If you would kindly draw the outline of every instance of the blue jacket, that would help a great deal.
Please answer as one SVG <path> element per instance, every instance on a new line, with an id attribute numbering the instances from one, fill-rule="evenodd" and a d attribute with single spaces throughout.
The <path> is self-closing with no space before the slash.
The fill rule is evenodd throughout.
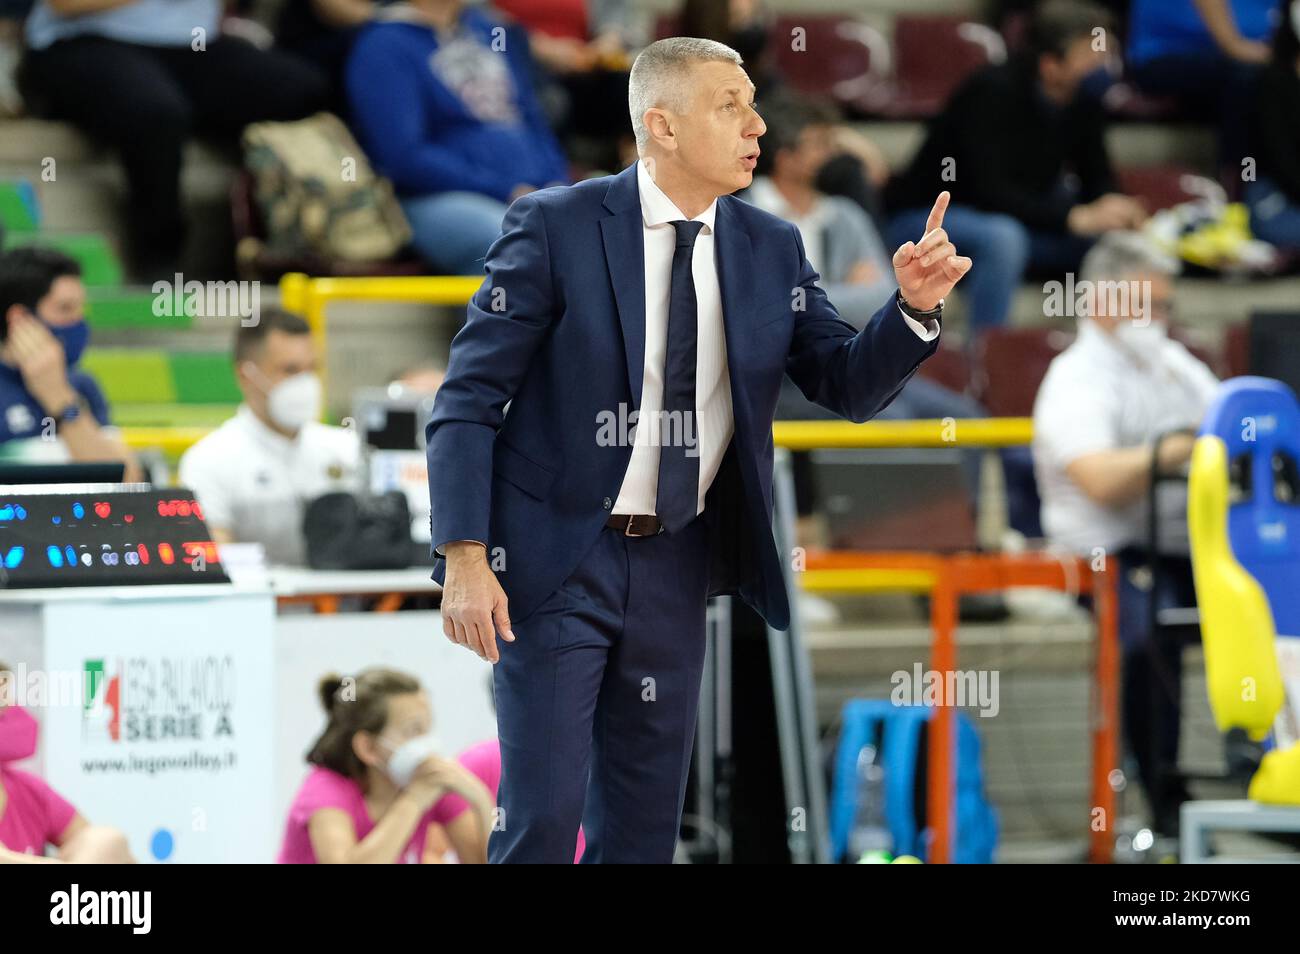
<path id="1" fill-rule="evenodd" d="M 533 193 L 513 202 L 486 260 L 486 279 L 469 305 L 467 321 L 452 342 L 448 371 L 426 427 L 433 555 L 447 542 L 466 539 L 486 542 L 515 623 L 527 617 L 566 579 L 601 532 L 617 497 L 633 448 L 597 444 L 598 415 L 639 406 L 644 362 L 645 304 L 642 219 L 635 163 L 619 174 Z M 731 195 L 717 199 L 715 239 L 734 418 L 734 435 L 705 501 L 711 553 L 710 594 L 737 593 L 778 629 L 788 627 L 789 608 L 773 533 L 773 424 L 782 377 L 787 374 L 809 399 L 850 420 L 864 422 L 884 408 L 937 345 L 913 333 L 891 297 L 861 333 L 841 319 L 819 285 L 795 227 Z M 792 308 L 796 286 L 805 290 L 803 311 Z M 444 580 L 445 560 L 435 559 L 433 579 Z"/>
<path id="2" fill-rule="evenodd" d="M 376 170 L 391 180 L 400 195 L 419 195 L 449 191 L 471 191 L 507 201 L 514 188 L 523 182 L 538 187 L 569 180 L 567 164 L 533 94 L 526 40 L 521 31 L 508 31 L 476 9 L 466 9 L 461 17 L 461 30 L 477 44 L 478 59 L 460 54 L 437 59 L 441 47 L 436 33 L 426 25 L 396 21 L 376 21 L 360 31 L 346 66 L 345 79 L 353 129 Z M 449 78 L 459 83 L 458 91 L 446 85 Z"/>
<path id="3" fill-rule="evenodd" d="M 45 433 L 48 414 L 26 388 L 20 371 L 16 368 L 0 362 L 0 444 L 15 440 L 38 437 Z M 109 406 L 96 380 L 77 365 L 67 370 L 68 383 L 86 400 L 92 415 L 101 426 L 111 425 Z"/>

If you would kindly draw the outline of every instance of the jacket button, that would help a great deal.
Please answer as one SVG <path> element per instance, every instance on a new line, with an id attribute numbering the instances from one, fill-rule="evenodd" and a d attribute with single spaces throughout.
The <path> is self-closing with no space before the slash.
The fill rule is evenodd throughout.
<path id="1" fill-rule="evenodd" d="M 607 511 L 612 509 L 613 502 L 610 497 L 605 497 L 603 500 L 603 509 Z"/>

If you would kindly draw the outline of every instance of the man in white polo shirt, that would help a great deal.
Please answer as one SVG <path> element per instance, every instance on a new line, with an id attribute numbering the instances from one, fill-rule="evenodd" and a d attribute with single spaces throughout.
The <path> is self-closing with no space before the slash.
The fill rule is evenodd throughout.
<path id="1" fill-rule="evenodd" d="M 307 503 L 325 493 L 338 490 L 357 491 L 362 487 L 360 444 L 353 430 L 321 424 L 321 382 L 316 373 L 316 353 L 308 325 L 301 318 L 278 309 L 263 309 L 258 324 L 240 327 L 235 344 L 236 377 L 244 399 L 235 416 L 191 447 L 180 461 L 180 483 L 194 490 L 216 542 L 260 542 L 270 564 L 303 565 L 306 561 L 301 521 Z"/>
<path id="2" fill-rule="evenodd" d="M 1181 654 L 1175 642 L 1152 640 L 1148 619 L 1153 583 L 1148 564 L 1148 500 L 1155 442 L 1159 439 L 1159 471 L 1169 475 L 1186 469 L 1195 433 L 1218 383 L 1210 369 L 1167 335 L 1176 266 L 1134 233 L 1113 233 L 1100 240 L 1083 260 L 1079 285 L 1086 315 L 1080 319 L 1077 340 L 1052 362 L 1035 401 L 1033 450 L 1045 533 L 1052 542 L 1085 557 L 1118 557 L 1120 628 L 1124 667 L 1123 716 L 1126 737 L 1154 811 L 1157 831 L 1173 835 L 1179 803 L 1186 797 L 1180 781 L 1160 769 L 1177 764 Z M 1162 531 L 1157 549 L 1168 555 L 1155 598 L 1161 608 L 1195 604 L 1186 534 L 1186 486 L 1166 484 L 1157 500 Z"/>

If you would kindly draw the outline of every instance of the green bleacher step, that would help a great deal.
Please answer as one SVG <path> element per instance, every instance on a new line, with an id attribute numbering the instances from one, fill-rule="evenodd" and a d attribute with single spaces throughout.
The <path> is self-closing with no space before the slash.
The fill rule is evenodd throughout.
<path id="1" fill-rule="evenodd" d="M 81 265 L 83 282 L 89 287 L 114 287 L 122 285 L 124 270 L 118 255 L 104 236 L 97 233 L 56 233 L 48 232 L 28 233 L 6 232 L 4 240 L 6 248 L 24 245 L 37 245 L 55 248 L 77 261 Z"/>
<path id="2" fill-rule="evenodd" d="M 186 329 L 192 327 L 195 318 L 188 316 L 154 315 L 155 294 L 150 290 L 140 288 L 135 289 L 90 289 L 87 313 L 88 320 L 94 329 L 151 328 Z"/>
<path id="3" fill-rule="evenodd" d="M 40 214 L 39 205 L 32 184 L 26 180 L 0 180 L 0 222 L 5 232 L 13 234 L 36 232 L 40 226 Z"/>

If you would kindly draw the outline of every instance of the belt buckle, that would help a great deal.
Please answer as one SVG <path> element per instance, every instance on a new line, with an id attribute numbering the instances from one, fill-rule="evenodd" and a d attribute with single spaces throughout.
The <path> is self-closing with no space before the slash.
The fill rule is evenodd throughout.
<path id="1" fill-rule="evenodd" d="M 633 514 L 628 516 L 628 520 L 627 525 L 624 530 L 624 537 L 633 537 L 642 536 L 642 534 L 638 534 L 631 532 L 637 515 Z"/>

